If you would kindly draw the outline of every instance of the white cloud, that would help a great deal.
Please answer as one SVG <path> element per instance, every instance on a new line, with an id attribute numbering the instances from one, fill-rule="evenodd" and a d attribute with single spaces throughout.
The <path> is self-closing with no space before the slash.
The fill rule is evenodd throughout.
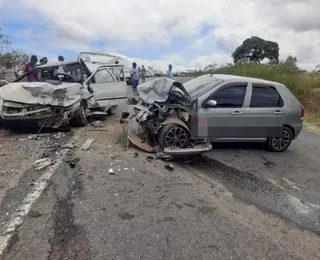
<path id="1" fill-rule="evenodd" d="M 243 40 L 254 35 L 269 40 L 279 42 L 282 60 L 288 55 L 297 56 L 299 64 L 305 68 L 311 68 L 320 62 L 320 50 L 319 46 L 320 32 L 319 12 L 320 6 L 320 0 L 307 0 L 303 1 L 293 0 L 271 0 L 267 1 L 257 0 L 222 0 L 218 1 L 208 0 L 166 0 L 151 2 L 147 0 L 119 0 L 115 1 L 95 0 L 54 0 L 16 0 L 21 3 L 40 12 L 49 19 L 56 31 L 56 35 L 62 39 L 58 46 L 62 47 L 67 41 L 66 49 L 70 49 L 72 45 L 81 48 L 89 48 L 90 42 L 94 40 L 119 41 L 119 45 L 126 43 L 127 49 L 131 46 L 151 46 L 156 45 L 169 46 L 174 38 L 196 37 L 196 41 L 188 46 L 182 46 L 181 51 L 171 56 L 159 54 L 159 59 L 150 61 L 140 61 L 156 64 L 162 68 L 167 68 L 167 64 L 172 63 L 175 68 L 193 66 L 201 68 L 205 63 L 204 55 L 208 61 L 216 63 L 231 61 L 231 53 Z M 206 36 L 201 36 L 200 29 L 203 24 L 215 26 Z M 212 47 L 212 51 L 208 50 Z"/>

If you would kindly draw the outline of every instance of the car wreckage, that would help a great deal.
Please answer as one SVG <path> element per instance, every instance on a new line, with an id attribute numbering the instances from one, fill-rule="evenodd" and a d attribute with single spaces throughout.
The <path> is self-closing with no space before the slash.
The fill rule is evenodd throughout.
<path id="1" fill-rule="evenodd" d="M 297 138 L 303 127 L 304 107 L 285 85 L 275 82 L 254 78 L 220 74 L 206 74 L 190 80 L 183 84 L 167 78 L 158 79 L 139 85 L 137 97 L 129 101 L 134 104 L 132 115 L 129 119 L 134 118 L 137 127 L 130 132 L 131 141 L 139 147 L 150 152 L 159 147 L 167 153 L 182 156 L 189 154 L 199 154 L 211 149 L 212 147 L 209 141 L 218 142 L 238 141 L 242 142 L 251 141 L 265 143 L 268 150 L 272 152 L 283 152 L 288 148 L 293 140 Z"/>
<path id="2" fill-rule="evenodd" d="M 87 124 L 87 118 L 91 115 L 111 115 L 116 113 L 118 99 L 127 99 L 127 85 L 124 78 L 123 65 L 114 63 L 122 58 L 113 55 L 92 53 L 81 53 L 76 61 L 61 62 L 39 66 L 33 70 L 28 72 L 20 77 L 14 82 L 6 84 L 0 88 L 0 116 L 3 124 L 9 128 L 16 129 L 35 127 L 40 128 L 57 128 L 69 125 L 71 123 L 77 126 L 83 126 Z M 37 78 L 37 82 L 29 82 L 27 78 L 31 75 Z M 96 57 L 100 58 L 95 60 Z"/>
<path id="3" fill-rule="evenodd" d="M 148 152 L 163 152 L 176 158 L 181 157 L 196 156 L 212 149 L 212 143 L 205 138 L 192 138 L 193 135 L 191 131 L 195 123 L 194 113 L 196 110 L 196 104 L 182 84 L 176 81 L 166 78 L 159 78 L 138 86 L 138 95 L 129 100 L 129 104 L 134 105 L 132 113 L 125 113 L 120 121 L 129 120 L 130 124 L 129 138 L 132 143 L 138 147 Z"/>

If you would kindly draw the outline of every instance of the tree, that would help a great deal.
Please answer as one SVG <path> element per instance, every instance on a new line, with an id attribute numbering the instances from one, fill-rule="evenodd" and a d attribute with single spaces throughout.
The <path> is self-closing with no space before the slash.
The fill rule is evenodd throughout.
<path id="1" fill-rule="evenodd" d="M 290 55 L 289 55 L 285 61 L 285 63 L 287 63 L 296 64 L 297 62 L 297 58 Z"/>
<path id="2" fill-rule="evenodd" d="M 3 48 L 5 47 L 9 47 L 7 46 L 11 45 L 11 42 L 8 36 L 4 35 L 2 27 L 0 25 L 0 53 L 4 52 L 3 51 Z"/>
<path id="3" fill-rule="evenodd" d="M 13 62 L 13 66 L 15 70 L 17 72 L 22 69 L 23 65 L 28 62 L 29 58 L 29 56 L 25 53 L 21 51 L 13 50 L 13 51 L 2 53 L 0 53 L 0 67 L 5 65 L 6 60 L 10 60 Z"/>
<path id="4" fill-rule="evenodd" d="M 279 64 L 279 47 L 277 42 L 267 41 L 256 36 L 252 36 L 252 37 L 247 39 L 232 53 L 232 57 L 235 63 L 246 63 L 251 62 L 259 64 L 263 59 L 267 58 L 271 64 Z"/>
<path id="5" fill-rule="evenodd" d="M 204 69 L 204 71 L 212 71 L 216 70 L 218 65 L 215 63 L 207 65 Z"/>

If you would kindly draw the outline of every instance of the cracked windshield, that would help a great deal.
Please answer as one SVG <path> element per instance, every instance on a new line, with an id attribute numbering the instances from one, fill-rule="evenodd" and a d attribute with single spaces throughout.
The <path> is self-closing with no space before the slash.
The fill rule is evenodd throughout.
<path id="1" fill-rule="evenodd" d="M 217 1 L 166 0 L 151 2 L 146 0 L 92 1 L 78 0 L 0 0 L 0 260 L 113 260 L 194 260 L 262 259 L 269 260 L 320 260 L 320 254 L 320 51 L 319 0 L 300 1 L 223 0 Z"/>

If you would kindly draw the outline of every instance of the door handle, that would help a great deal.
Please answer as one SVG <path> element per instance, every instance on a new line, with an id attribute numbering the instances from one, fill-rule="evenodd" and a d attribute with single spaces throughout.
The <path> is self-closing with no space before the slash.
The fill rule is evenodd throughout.
<path id="1" fill-rule="evenodd" d="M 235 111 L 231 113 L 234 115 L 242 115 L 243 113 L 239 111 Z"/>
<path id="2" fill-rule="evenodd" d="M 285 113 L 279 110 L 276 111 L 272 113 L 277 114 L 283 114 Z"/>

